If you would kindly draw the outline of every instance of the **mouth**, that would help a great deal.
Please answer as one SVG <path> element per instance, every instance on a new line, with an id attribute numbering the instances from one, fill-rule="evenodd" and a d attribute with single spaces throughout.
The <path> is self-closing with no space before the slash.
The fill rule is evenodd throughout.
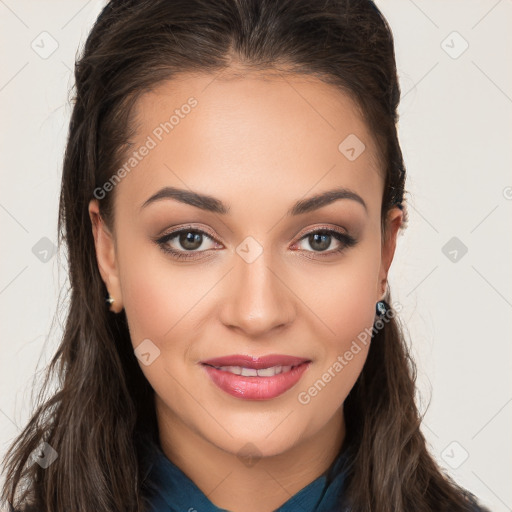
<path id="1" fill-rule="evenodd" d="M 217 368 L 232 367 L 238 367 L 248 369 L 267 369 L 275 367 L 289 367 L 297 366 L 310 360 L 305 358 L 287 355 L 275 354 L 271 354 L 259 357 L 247 355 L 236 354 L 209 359 L 201 362 L 203 364 L 209 365 Z"/>
<path id="2" fill-rule="evenodd" d="M 247 356 L 240 356 L 236 355 L 207 360 L 201 363 L 213 383 L 219 388 L 230 395 L 247 400 L 266 400 L 274 398 L 284 393 L 293 387 L 300 379 L 311 363 L 311 360 L 292 356 L 272 355 L 258 358 Z"/>
<path id="3" fill-rule="evenodd" d="M 280 374 L 289 372 L 293 369 L 298 367 L 300 365 L 281 365 L 273 366 L 266 368 L 258 369 L 240 366 L 216 366 L 203 363 L 207 366 L 209 366 L 218 370 L 231 373 L 235 375 L 240 375 L 246 377 L 272 377 Z"/>

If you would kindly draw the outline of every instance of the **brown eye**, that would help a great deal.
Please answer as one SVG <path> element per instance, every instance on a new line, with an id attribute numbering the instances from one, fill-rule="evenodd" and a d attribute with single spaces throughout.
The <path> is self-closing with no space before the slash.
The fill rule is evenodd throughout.
<path id="1" fill-rule="evenodd" d="M 184 228 L 186 229 L 177 230 L 163 236 L 155 241 L 160 248 L 166 253 L 170 254 L 177 259 L 192 258 L 196 257 L 195 253 L 204 253 L 216 246 L 212 243 L 209 247 L 207 241 L 214 241 L 212 237 L 203 231 L 198 229 Z"/>
<path id="2" fill-rule="evenodd" d="M 312 250 L 309 250 L 303 247 L 301 249 L 311 253 L 325 253 L 326 256 L 342 252 L 347 248 L 354 246 L 357 242 L 353 237 L 348 234 L 329 229 L 318 229 L 315 231 L 311 231 L 301 238 L 301 242 L 306 242 Z"/>
<path id="3" fill-rule="evenodd" d="M 188 232 L 183 232 L 178 235 L 179 244 L 185 249 L 190 250 L 197 250 L 202 245 L 203 239 L 203 235 L 198 232 L 186 231 Z"/>
<path id="4" fill-rule="evenodd" d="M 332 236 L 326 233 L 316 233 L 308 235 L 308 242 L 313 249 L 320 251 L 324 251 L 328 249 L 331 244 L 332 240 Z"/>

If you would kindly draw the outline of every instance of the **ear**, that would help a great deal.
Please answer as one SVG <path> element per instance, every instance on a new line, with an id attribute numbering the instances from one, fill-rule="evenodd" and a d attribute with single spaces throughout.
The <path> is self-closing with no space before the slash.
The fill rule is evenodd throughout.
<path id="1" fill-rule="evenodd" d="M 400 226 L 402 225 L 403 219 L 403 213 L 401 209 L 397 207 L 393 207 L 387 214 L 385 236 L 382 241 L 381 256 L 381 263 L 377 287 L 377 300 L 383 300 L 386 294 L 388 272 L 394 256 L 396 245 L 396 241 Z"/>
<path id="2" fill-rule="evenodd" d="M 89 204 L 89 215 L 91 220 L 97 261 L 100 274 L 110 294 L 114 301 L 110 306 L 111 311 L 118 313 L 123 310 L 123 304 L 117 263 L 114 237 L 105 224 L 99 211 L 99 204 L 97 199 L 92 199 Z"/>

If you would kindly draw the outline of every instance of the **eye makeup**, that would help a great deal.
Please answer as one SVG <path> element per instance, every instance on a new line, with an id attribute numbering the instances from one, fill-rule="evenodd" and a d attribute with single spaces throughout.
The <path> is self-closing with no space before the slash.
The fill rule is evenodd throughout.
<path id="1" fill-rule="evenodd" d="M 178 228 L 167 233 L 153 240 L 154 243 L 166 254 L 177 260 L 186 260 L 190 261 L 195 260 L 204 259 L 205 256 L 200 253 L 210 253 L 220 249 L 187 250 L 186 248 L 180 249 L 173 247 L 172 242 L 179 244 L 183 247 L 183 243 L 194 242 L 200 242 L 200 248 L 206 239 L 221 245 L 211 233 L 194 226 L 190 225 Z M 343 230 L 325 226 L 317 226 L 302 234 L 297 241 L 292 244 L 292 248 L 304 241 L 310 244 L 325 244 L 326 240 L 329 248 L 334 240 L 338 244 L 338 248 L 327 250 L 323 249 L 318 250 L 291 249 L 295 251 L 301 251 L 305 253 L 311 253 L 315 256 L 306 256 L 311 259 L 332 257 L 343 252 L 357 244 L 357 240 L 352 236 Z M 184 237 L 181 235 L 192 235 L 192 237 Z"/>

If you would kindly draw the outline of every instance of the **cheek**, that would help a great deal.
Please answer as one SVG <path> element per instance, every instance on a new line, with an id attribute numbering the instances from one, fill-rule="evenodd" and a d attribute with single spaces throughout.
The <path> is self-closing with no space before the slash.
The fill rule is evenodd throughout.
<path id="1" fill-rule="evenodd" d="M 120 277 L 122 288 L 123 301 L 133 345 L 137 346 L 143 339 L 149 339 L 160 347 L 163 339 L 174 327 L 186 313 L 187 305 L 192 299 L 190 290 L 195 288 L 184 279 L 183 272 L 179 272 L 173 268 L 163 255 L 148 242 L 127 236 L 119 245 L 120 263 Z"/>
<path id="2" fill-rule="evenodd" d="M 321 354 L 316 363 L 311 369 L 311 373 L 297 391 L 296 400 L 303 408 L 303 414 L 309 418 L 309 427 L 313 431 L 322 427 L 341 407 L 360 375 L 367 357 L 371 341 L 371 337 L 374 318 L 374 307 L 371 301 L 371 294 L 360 293 L 348 295 L 344 293 L 337 295 L 332 290 L 330 297 L 337 301 L 335 305 L 329 301 L 325 305 L 323 320 L 329 327 L 329 334 L 325 335 L 321 341 Z M 343 289 L 348 292 L 348 287 Z"/>
<path id="3" fill-rule="evenodd" d="M 179 382 L 185 382 L 187 377 L 185 373 L 190 340 L 193 333 L 194 313 L 198 307 L 198 301 L 204 293 L 206 284 L 201 282 L 196 273 L 176 270 L 162 256 L 155 258 L 151 253 L 156 251 L 146 250 L 132 253 L 129 264 L 123 268 L 122 283 L 123 300 L 132 344 L 135 349 L 139 346 L 150 348 L 143 351 L 151 353 L 151 359 L 146 366 L 141 358 L 139 364 L 143 373 L 157 394 L 166 397 L 166 403 L 172 403 L 176 408 L 181 409 L 184 398 Z"/>
<path id="4" fill-rule="evenodd" d="M 378 252 L 374 246 L 354 253 L 332 272 L 319 271 L 307 277 L 315 279 L 316 287 L 303 287 L 303 295 L 315 314 L 315 321 L 318 333 L 322 333 L 318 340 L 318 360 L 309 377 L 305 380 L 298 393 L 298 402 L 319 412 L 319 417 L 313 420 L 320 423 L 341 406 L 362 371 L 368 353 L 375 316 L 375 293 L 379 267 Z M 314 329 L 311 324 L 308 329 Z"/>
<path id="5" fill-rule="evenodd" d="M 329 299 L 324 301 L 323 308 L 325 312 L 325 317 L 331 328 L 333 341 L 339 351 L 343 350 L 349 341 L 356 338 L 359 333 L 367 327 L 373 324 L 375 308 L 374 302 L 375 292 L 375 279 L 365 272 L 358 273 L 354 271 L 340 279 L 339 283 L 333 282 L 327 292 Z"/>
<path id="6" fill-rule="evenodd" d="M 336 350 L 340 351 L 365 328 L 373 324 L 375 309 L 376 283 L 378 279 L 379 263 L 379 253 L 374 246 L 369 247 L 362 247 L 348 255 L 340 264 L 328 269 L 319 266 L 308 269 L 307 278 L 297 276 L 297 282 L 301 283 L 299 294 L 313 313 L 323 338 L 327 341 L 326 346 L 329 351 Z"/>
<path id="7" fill-rule="evenodd" d="M 174 353 L 186 350 L 187 339 L 194 333 L 194 322 L 201 309 L 200 299 L 208 289 L 205 282 L 195 282 L 165 268 L 161 270 L 156 266 L 146 272 L 136 272 L 124 282 L 127 286 L 123 286 L 123 299 L 126 295 L 125 308 L 132 341 L 134 347 L 144 339 L 148 338 L 159 347 L 161 351 L 170 351 Z"/>

